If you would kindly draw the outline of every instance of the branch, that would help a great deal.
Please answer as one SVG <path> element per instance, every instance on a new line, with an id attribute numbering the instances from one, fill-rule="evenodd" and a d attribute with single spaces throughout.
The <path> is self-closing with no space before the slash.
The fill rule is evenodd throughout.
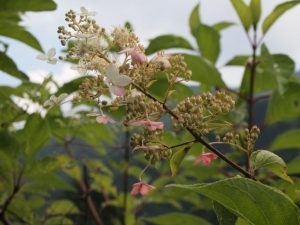
<path id="1" fill-rule="evenodd" d="M 197 142 L 201 143 L 203 145 L 218 156 L 219 157 L 230 165 L 237 170 L 247 177 L 252 179 L 255 180 L 256 180 L 254 176 L 234 162 L 232 161 L 228 158 L 226 156 L 213 146 L 208 143 L 204 140 L 203 140 L 201 136 L 199 135 L 195 131 L 188 127 L 185 127 L 186 129 L 187 130 L 193 135 Z M 144 94 L 151 99 L 161 104 L 167 113 L 177 120 L 180 118 L 164 103 L 157 99 L 149 93 L 137 85 L 133 83 L 132 84 L 133 86 Z"/>

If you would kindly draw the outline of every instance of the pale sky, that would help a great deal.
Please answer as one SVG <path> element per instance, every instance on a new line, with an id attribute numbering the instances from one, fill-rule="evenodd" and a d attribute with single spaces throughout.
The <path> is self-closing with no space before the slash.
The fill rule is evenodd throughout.
<path id="1" fill-rule="evenodd" d="M 56 11 L 37 13 L 27 13 L 24 17 L 24 25 L 37 37 L 46 52 L 49 48 L 55 47 L 59 51 L 61 47 L 57 38 L 56 30 L 59 25 L 65 25 L 64 20 L 64 14 L 70 9 L 79 11 L 80 6 L 84 6 L 88 9 L 97 12 L 96 19 L 99 25 L 109 29 L 117 25 L 123 25 L 125 21 L 130 21 L 142 42 L 146 45 L 150 39 L 163 34 L 175 34 L 180 35 L 191 41 L 196 48 L 195 42 L 189 32 L 188 21 L 189 15 L 194 6 L 200 1 L 196 0 L 89 0 L 56 0 L 58 7 Z M 68 81 L 74 77 L 78 76 L 77 72 L 69 69 L 69 65 L 61 62 L 53 66 L 41 61 L 35 59 L 38 52 L 18 42 L 1 37 L 1 39 L 11 44 L 8 53 L 15 61 L 21 70 L 28 74 L 33 81 L 41 81 L 44 76 L 51 72 L 53 73 L 55 78 L 61 83 Z M 283 16 L 277 24 L 272 27 L 265 41 L 271 52 L 288 54 L 292 59 L 296 61 L 297 69 L 300 69 L 300 6 L 296 7 Z M 242 68 L 223 68 L 224 63 L 237 54 L 249 54 L 250 48 L 242 28 L 238 24 L 222 32 L 222 52 L 218 62 L 218 67 L 222 68 L 223 78 L 231 87 L 238 87 L 240 83 L 242 72 Z M 207 24 L 213 24 L 220 21 L 230 21 L 239 23 L 238 18 L 233 9 L 229 0 L 201 0 L 201 13 L 202 21 Z M 278 0 L 262 0 L 264 16 L 270 12 L 276 4 L 286 1 Z M 17 85 L 19 81 L 0 72 L 0 84 Z"/>

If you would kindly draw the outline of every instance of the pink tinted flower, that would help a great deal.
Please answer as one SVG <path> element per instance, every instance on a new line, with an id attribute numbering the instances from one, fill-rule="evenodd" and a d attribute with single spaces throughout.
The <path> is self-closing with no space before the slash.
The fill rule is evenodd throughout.
<path id="1" fill-rule="evenodd" d="M 97 122 L 102 124 L 106 124 L 110 122 L 110 123 L 114 123 L 115 122 L 112 118 L 107 115 L 98 115 L 96 118 L 96 120 Z"/>
<path id="2" fill-rule="evenodd" d="M 157 63 L 162 63 L 164 69 L 167 69 L 171 67 L 171 63 L 169 61 L 170 56 L 165 54 L 162 50 L 161 52 L 156 53 L 158 54 L 150 61 Z"/>
<path id="3" fill-rule="evenodd" d="M 137 64 L 142 63 L 147 61 L 147 58 L 145 54 L 138 48 L 129 48 L 127 49 L 126 49 L 120 52 L 121 53 L 126 53 L 130 55 L 131 57 L 132 62 L 133 64 Z"/>
<path id="4" fill-rule="evenodd" d="M 164 124 L 165 123 L 161 122 L 146 120 L 139 120 L 137 121 L 132 121 L 128 122 L 128 125 L 133 126 L 145 126 L 145 128 L 149 129 L 147 130 L 153 131 L 158 129 L 162 129 L 164 128 Z"/>
<path id="5" fill-rule="evenodd" d="M 133 184 L 131 192 L 131 195 L 135 196 L 136 195 L 140 194 L 144 196 L 149 194 L 154 188 L 155 190 L 155 187 L 146 183 L 145 183 L 141 181 L 140 182 Z"/>
<path id="6" fill-rule="evenodd" d="M 109 89 L 111 93 L 117 96 L 124 96 L 126 92 L 125 88 L 123 87 L 111 85 L 109 85 Z"/>
<path id="7" fill-rule="evenodd" d="M 218 156 L 216 154 L 212 153 L 203 153 L 197 157 L 194 162 L 194 166 L 195 165 L 201 164 L 208 165 L 210 164 L 212 160 L 216 159 Z"/>

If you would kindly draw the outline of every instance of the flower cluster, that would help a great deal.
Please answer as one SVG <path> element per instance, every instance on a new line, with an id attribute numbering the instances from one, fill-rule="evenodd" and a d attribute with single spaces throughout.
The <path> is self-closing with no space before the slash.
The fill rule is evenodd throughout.
<path id="1" fill-rule="evenodd" d="M 214 95 L 210 93 L 205 93 L 199 96 L 193 96 L 186 99 L 179 103 L 174 110 L 174 112 L 178 117 L 178 119 L 173 118 L 173 121 L 176 126 L 187 127 L 192 129 L 201 135 L 209 132 L 213 127 L 212 123 L 217 121 L 217 116 L 230 112 L 233 108 L 235 103 L 232 97 L 224 92 L 217 91 Z"/>

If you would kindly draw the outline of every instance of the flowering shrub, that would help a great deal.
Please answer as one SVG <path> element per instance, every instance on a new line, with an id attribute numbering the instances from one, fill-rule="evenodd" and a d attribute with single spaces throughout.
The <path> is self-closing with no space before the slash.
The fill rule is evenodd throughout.
<path id="1" fill-rule="evenodd" d="M 1 124 L 1 157 L 0 190 L 4 190 L 0 207 L 0 221 L 4 224 L 52 224 L 91 224 L 177 224 L 209 224 L 209 217 L 203 214 L 213 207 L 220 225 L 267 225 L 300 225 L 299 196 L 299 178 L 292 175 L 299 174 L 298 158 L 291 162 L 293 171 L 289 174 L 284 160 L 273 152 L 258 148 L 259 142 L 265 131 L 265 127 L 255 120 L 254 110 L 257 103 L 270 97 L 266 119 L 267 124 L 299 118 L 299 80 L 294 74 L 294 64 L 288 56 L 270 53 L 263 41 L 264 36 L 276 20 L 286 11 L 300 2 L 292 1 L 278 5 L 262 24 L 262 37 L 258 39 L 258 27 L 261 15 L 260 0 L 252 0 L 249 5 L 240 0 L 231 0 L 232 4 L 238 15 L 252 47 L 252 56 L 237 56 L 227 64 L 245 66 L 245 73 L 240 90 L 233 90 L 225 85 L 216 66 L 220 50 L 220 34 L 223 29 L 230 27 L 232 23 L 224 22 L 209 26 L 199 20 L 199 4 L 194 9 L 190 18 L 191 33 L 196 39 L 201 55 L 196 50 L 193 55 L 165 53 L 167 48 L 195 49 L 184 38 L 173 35 L 163 35 L 151 40 L 147 49 L 141 44 L 138 37 L 128 25 L 115 27 L 110 31 L 97 23 L 93 18 L 97 13 L 81 7 L 79 13 L 71 10 L 64 15 L 67 26 L 59 26 L 57 30 L 61 44 L 67 48 L 66 55 L 56 58 L 56 49 L 51 49 L 45 54 L 38 54 L 37 59 L 53 64 L 62 61 L 74 63 L 72 68 L 78 71 L 83 77 L 60 87 L 52 97 L 48 85 L 54 83 L 51 76 L 41 84 L 26 83 L 21 87 L 31 100 L 36 100 L 43 111 L 32 115 L 19 107 L 10 99 L 12 95 L 27 98 L 8 88 L 0 92 L 0 97 L 8 102 L 12 115 L 5 114 Z M 287 141 L 292 136 L 297 137 L 298 129 L 277 138 L 272 145 L 272 149 L 299 148 L 299 144 Z M 169 204 L 168 213 L 162 214 L 158 206 L 158 212 L 148 214 L 146 202 L 153 211 L 158 204 Z M 61 147 L 50 154 L 41 150 L 49 139 L 54 143 L 53 148 Z M 64 116 L 60 105 L 72 103 L 73 114 Z M 13 123 L 20 119 L 27 120 L 23 129 L 14 129 Z M 200 90 L 194 90 L 186 83 L 192 80 L 200 82 Z M 114 157 L 114 148 L 123 150 L 123 160 Z M 29 211 L 21 212 L 27 203 L 30 207 Z M 89 154 L 81 149 L 93 147 Z M 198 197 L 197 192 L 208 198 Z"/>

